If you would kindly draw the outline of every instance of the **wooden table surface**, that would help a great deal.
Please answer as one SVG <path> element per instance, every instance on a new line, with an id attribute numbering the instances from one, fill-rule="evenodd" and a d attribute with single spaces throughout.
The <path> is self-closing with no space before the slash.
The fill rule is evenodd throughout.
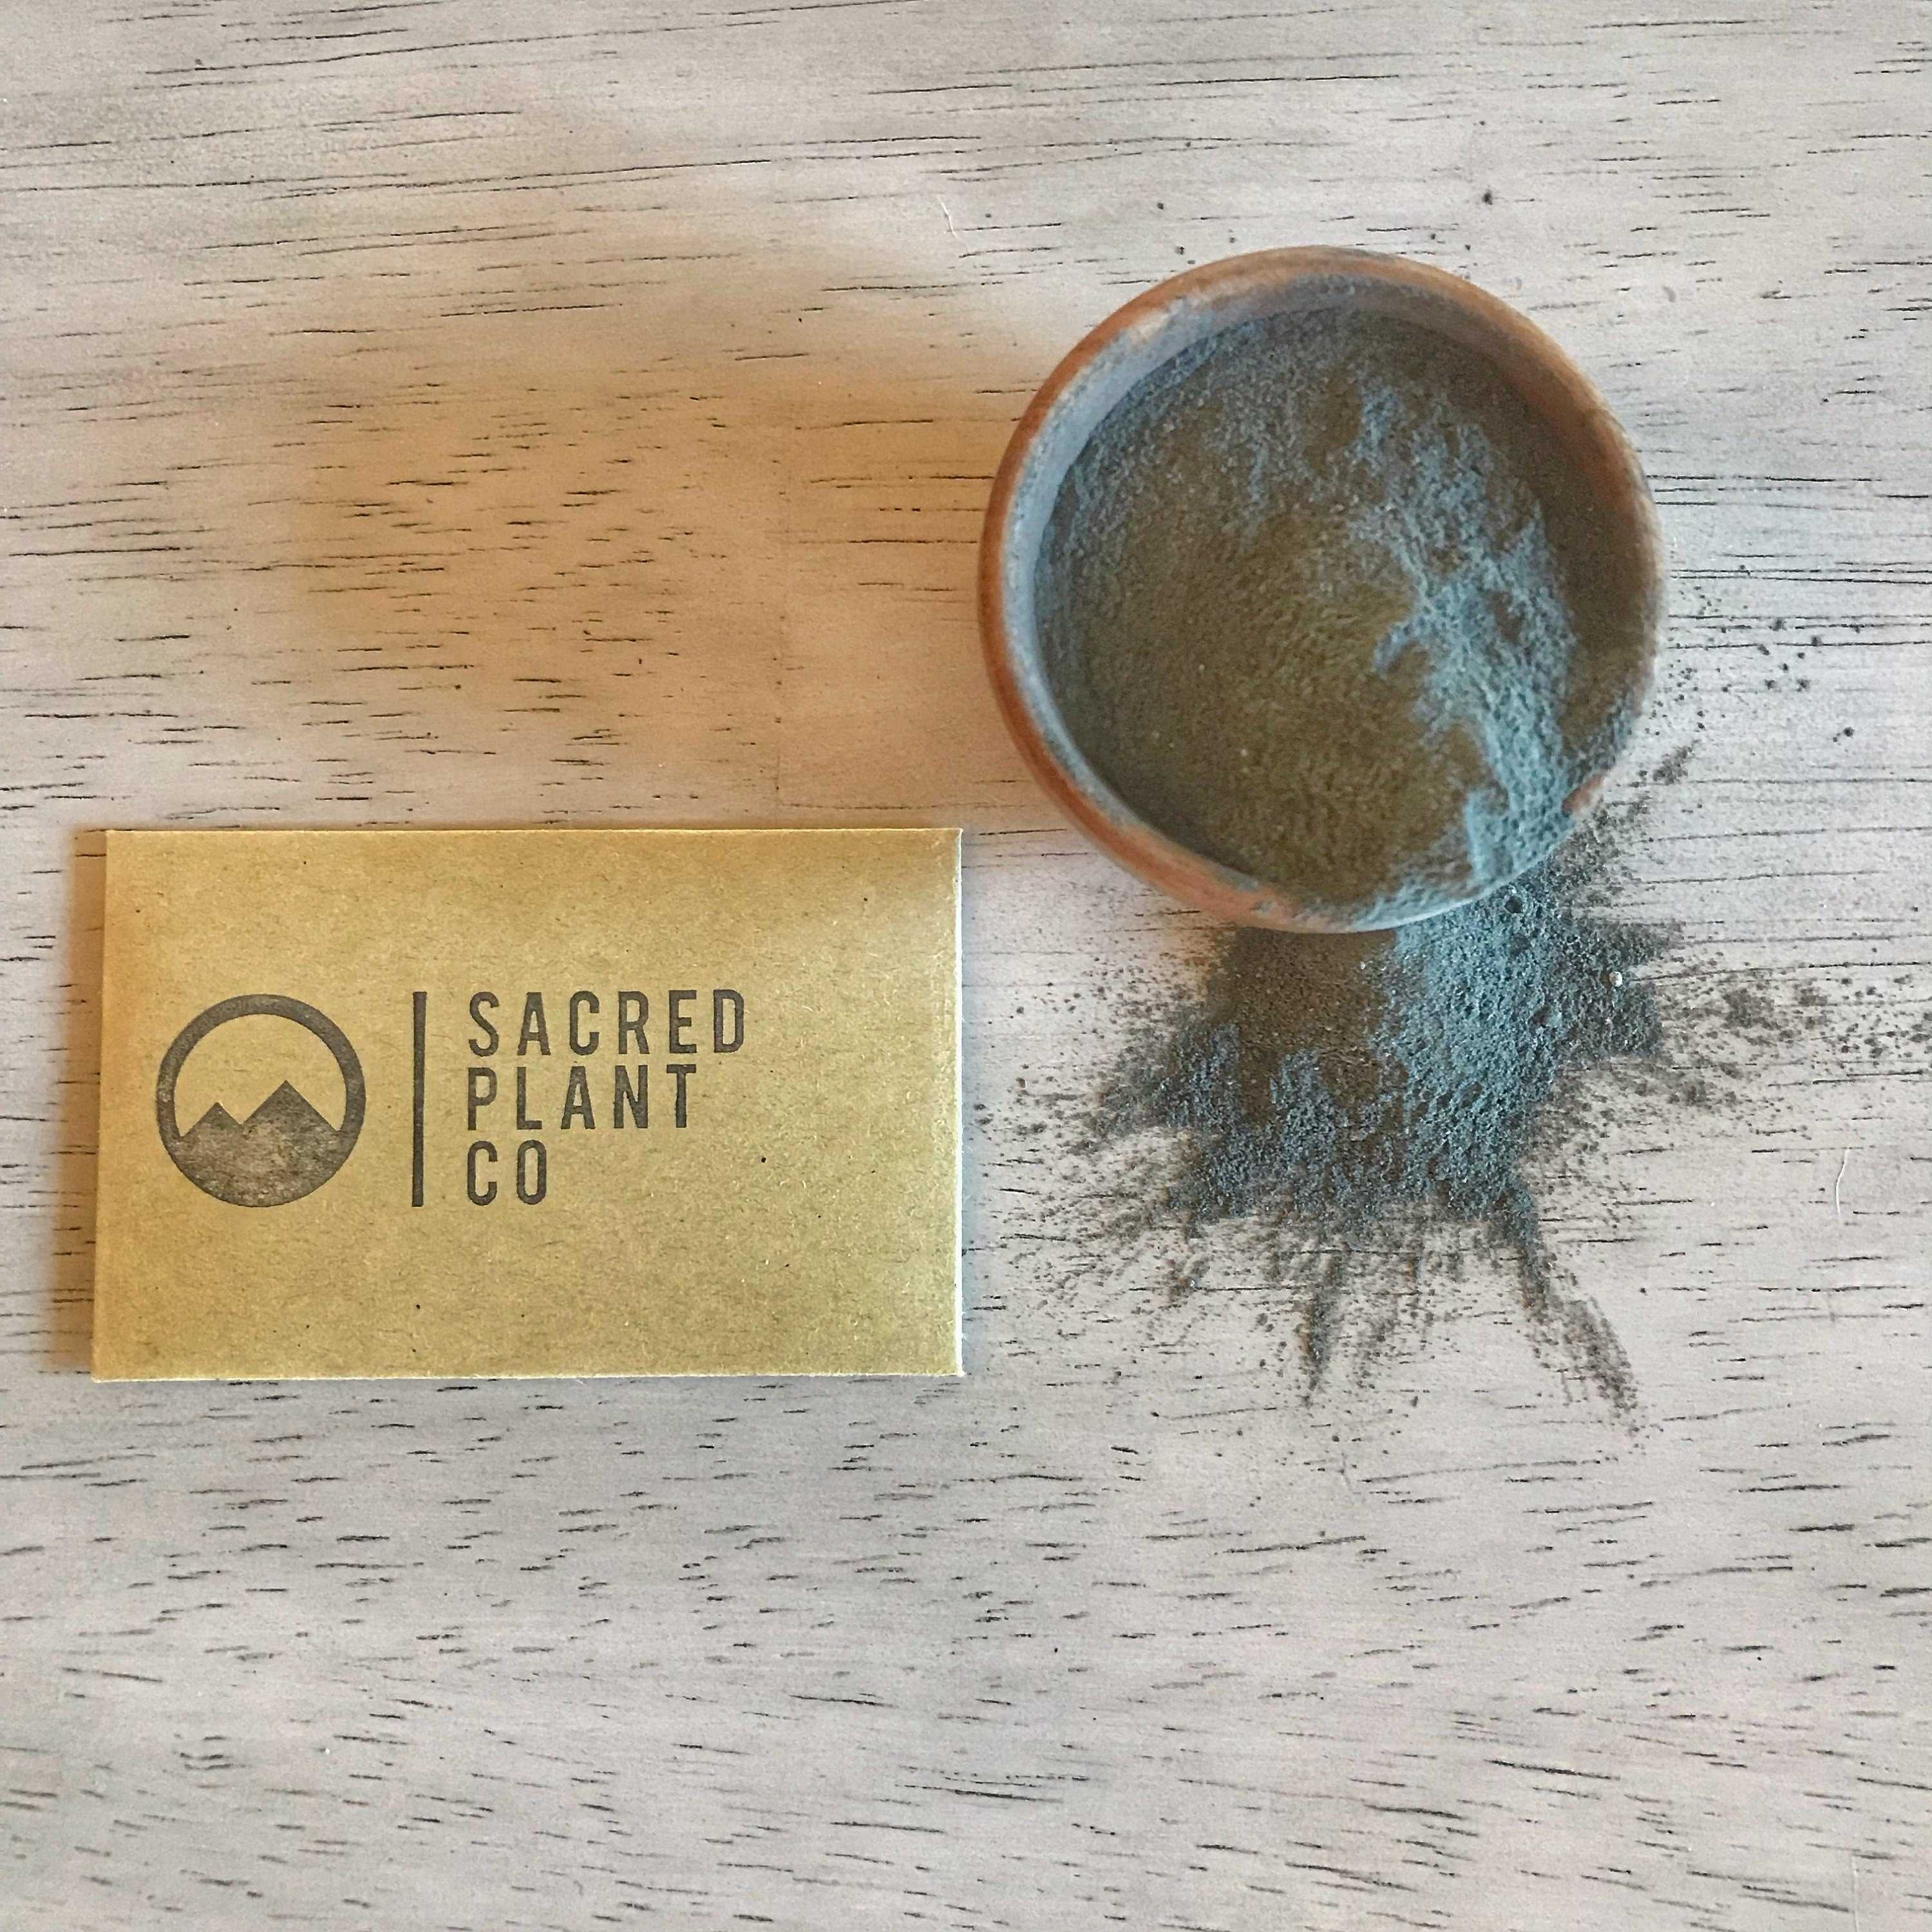
<path id="1" fill-rule="evenodd" d="M 1932 982 L 1932 10 L 1918 0 L 1718 8 L 1680 0 L 1051 9 L 1018 0 L 826 0 L 800 4 L 74 3 L 10 8 L 0 147 L 4 1030 L 0 1030 L 0 1922 L 8 1932 L 163 1928 L 1037 1927 L 1892 1928 L 1932 1921 L 1932 1358 L 1927 1000 Z M 1736 1095 L 1714 1109 L 1621 1091 L 1596 1154 L 1552 1153 L 1543 1180 L 1560 1255 L 1630 1355 L 1638 1404 L 1621 1417 L 1529 1345 L 1504 1262 L 1424 1270 L 1394 1337 L 1311 1388 L 1290 1343 L 1297 1301 L 1222 1241 L 1177 1300 L 1174 1236 L 1111 1233 L 1120 1171 L 1078 1150 L 1079 1114 L 1148 988 L 1180 982 L 1211 935 L 1108 868 L 1054 819 L 1004 745 L 976 666 L 969 585 L 988 476 L 1027 394 L 1081 330 L 1164 273 L 1241 248 L 1304 241 L 1371 245 L 1462 271 L 1526 309 L 1599 377 L 1646 457 L 1674 554 L 1667 670 L 1632 773 L 1689 746 L 1684 782 L 1658 790 L 1624 908 L 1682 927 L 1658 974 L 1688 1041 L 1736 988 L 1829 1019 L 1789 1040 L 1728 1036 Z M 962 822 L 968 826 L 968 1360 L 962 1382 L 92 1386 L 86 1378 L 101 828 L 153 824 Z"/>

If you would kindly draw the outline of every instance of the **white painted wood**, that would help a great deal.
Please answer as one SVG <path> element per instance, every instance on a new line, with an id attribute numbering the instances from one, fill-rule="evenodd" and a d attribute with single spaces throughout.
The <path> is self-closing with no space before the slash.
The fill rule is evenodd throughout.
<path id="1" fill-rule="evenodd" d="M 1592 1 L 1221 10 L 872 0 L 789 6 L 161 4 L 14 9 L 0 130 L 4 1029 L 0 1030 L 0 1924 L 12 1932 L 155 1928 L 699 1926 L 1892 1928 L 1932 1919 L 1932 1464 L 1925 1042 L 1882 1044 L 1858 1006 L 1911 1023 L 1931 986 L 1932 12 L 1910 0 L 1730 8 Z M 1468 272 L 1552 327 L 1612 394 L 1652 467 L 1676 556 L 1678 610 L 1647 758 L 1695 740 L 1688 779 L 1660 796 L 1630 906 L 1686 925 L 1666 973 L 1690 1001 L 1718 969 L 1834 1003 L 1825 1036 L 1746 1058 L 1741 1109 L 1621 1108 L 1603 1152 L 1549 1178 L 1563 1252 L 1631 1354 L 1641 1407 L 1626 1425 L 1533 1356 L 1496 1269 L 1424 1275 L 1392 1352 L 1306 1395 L 1282 1335 L 1294 1312 L 1228 1248 L 1205 1291 L 1173 1300 L 1167 1249 L 1096 1233 L 1119 1171 L 1072 1153 L 1072 1116 L 1126 1028 L 1126 993 L 1171 978 L 1205 938 L 1053 824 L 999 738 L 976 666 L 968 584 L 986 479 L 1024 397 L 1083 328 L 1164 272 L 1235 249 L 1303 240 L 1380 245 Z M 84 1378 L 99 828 L 126 824 L 953 819 L 970 841 L 970 1378 L 962 1384 L 92 1388 Z"/>

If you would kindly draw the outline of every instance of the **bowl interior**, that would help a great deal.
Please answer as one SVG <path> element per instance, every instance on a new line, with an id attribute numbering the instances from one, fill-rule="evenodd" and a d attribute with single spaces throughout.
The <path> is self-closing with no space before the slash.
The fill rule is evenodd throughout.
<path id="1" fill-rule="evenodd" d="M 1233 259 L 1162 285 L 1127 306 L 1080 345 L 1048 381 L 1014 436 L 989 514 L 983 614 L 994 682 L 1023 752 L 1057 800 L 1111 854 L 1158 886 L 1204 910 L 1242 922 L 1319 932 L 1360 928 L 1298 904 L 1292 894 L 1181 845 L 1139 816 L 1095 768 L 1065 722 L 1044 660 L 1035 610 L 1035 574 L 1040 550 L 1064 480 L 1089 439 L 1117 405 L 1154 370 L 1206 338 L 1259 318 L 1340 307 L 1390 316 L 1431 331 L 1485 357 L 1548 428 L 1581 477 L 1601 520 L 1602 555 L 1631 617 L 1616 661 L 1604 668 L 1631 719 L 1647 690 L 1662 599 L 1661 554 L 1654 510 L 1634 452 L 1595 388 L 1528 320 L 1470 284 L 1422 265 L 1349 250 L 1294 250 Z M 1600 788 L 1609 758 L 1573 794 L 1572 811 L 1581 812 Z"/>

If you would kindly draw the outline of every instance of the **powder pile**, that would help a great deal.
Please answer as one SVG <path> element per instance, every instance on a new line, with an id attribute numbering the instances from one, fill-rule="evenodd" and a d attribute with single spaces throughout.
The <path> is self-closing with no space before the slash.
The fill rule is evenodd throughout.
<path id="1" fill-rule="evenodd" d="M 1104 778 L 1140 815 L 1190 848 L 1274 884 L 1345 923 L 1376 924 L 1436 910 L 1520 872 L 1556 844 L 1567 796 L 1611 761 L 1631 724 L 1628 695 L 1645 645 L 1645 615 L 1625 590 L 1635 576 L 1556 439 L 1486 359 L 1414 324 L 1344 308 L 1267 318 L 1210 336 L 1146 377 L 1100 426 L 1062 482 L 1034 573 L 1035 617 L 1046 668 L 1068 730 Z"/>
<path id="2" fill-rule="evenodd" d="M 1503 1262 L 1527 1331 L 1553 1369 L 1623 1412 L 1636 1401 L 1630 1366 L 1604 1316 L 1577 1292 L 1546 1219 L 1535 1177 L 1561 1185 L 1569 1210 L 1582 1183 L 1616 1213 L 1601 1156 L 1620 1147 L 1682 1133 L 1656 1116 L 1698 1108 L 1709 1132 L 1809 1134 L 1818 1074 L 1932 1078 L 1932 1019 L 1910 968 L 1819 974 L 1788 968 L 1725 969 L 1681 956 L 1658 970 L 1678 935 L 1616 913 L 1652 806 L 1685 776 L 1688 746 L 1653 766 L 1642 802 L 1602 808 L 1551 862 L 1476 905 L 1394 932 L 1326 940 L 1246 931 L 1226 934 L 1192 990 L 1143 1003 L 1124 985 L 1118 996 L 1141 1021 L 1100 1094 L 1096 1138 L 1116 1148 L 1097 1225 L 1090 1192 L 1069 1189 L 1070 1214 L 1114 1280 L 1126 1250 L 1160 1257 L 1168 1298 L 1259 1290 L 1256 1317 L 1264 1330 L 1290 1309 L 1295 1353 L 1312 1387 L 1346 1360 L 1368 1376 L 1399 1333 L 1426 1336 L 1436 1313 L 1455 1306 L 1468 1250 L 1486 1246 Z M 1091 1101 L 1064 1112 L 1069 1154 L 1089 1174 L 1097 1150 Z M 1841 1162 L 1832 1149 L 1812 1182 L 1828 1203 Z M 1188 1237 L 1178 1257 L 1170 1244 L 1175 1222 Z"/>
<path id="3" fill-rule="evenodd" d="M 1191 1226 L 1247 1216 L 1280 1221 L 1292 1216 L 1337 1244 L 1430 1215 L 1481 1228 L 1515 1254 L 1531 1330 L 1618 1405 L 1630 1400 L 1629 1372 L 1616 1338 L 1592 1306 L 1566 1290 L 1549 1252 L 1525 1165 L 1547 1108 L 1575 1075 L 1609 1060 L 1654 1054 L 1661 1039 L 1658 1006 L 1639 970 L 1664 950 L 1664 934 L 1608 916 L 1600 904 L 1616 829 L 1606 819 L 1583 832 L 1552 862 L 1473 906 L 1389 933 L 1326 938 L 1243 930 L 1228 939 L 1208 971 L 1201 995 L 1136 1044 L 1103 1095 L 1100 1137 L 1120 1139 L 1151 1126 L 1179 1132 L 1167 1204 Z M 1305 1309 L 1304 1346 L 1316 1374 L 1322 1370 L 1334 1304 L 1317 1295 Z"/>

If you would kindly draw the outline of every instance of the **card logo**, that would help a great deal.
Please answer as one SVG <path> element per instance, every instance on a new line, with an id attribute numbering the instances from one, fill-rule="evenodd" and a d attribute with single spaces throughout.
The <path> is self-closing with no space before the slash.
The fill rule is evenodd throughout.
<path id="1" fill-rule="evenodd" d="M 156 1087 L 157 1119 L 161 1140 L 174 1165 L 196 1187 L 224 1203 L 248 1208 L 276 1207 L 302 1198 L 325 1184 L 349 1160 L 364 1121 L 367 1096 L 362 1070 L 354 1048 L 339 1026 L 314 1006 L 284 995 L 260 994 L 231 997 L 204 1010 L 181 1030 L 161 1060 Z M 178 1120 L 176 1093 L 188 1057 L 212 1033 L 234 1021 L 260 1015 L 290 1021 L 312 1034 L 332 1054 L 343 1081 L 344 1108 L 340 1126 L 334 1126 L 290 1079 L 285 1078 L 244 1119 L 239 1121 L 217 1100 L 184 1133 Z"/>

